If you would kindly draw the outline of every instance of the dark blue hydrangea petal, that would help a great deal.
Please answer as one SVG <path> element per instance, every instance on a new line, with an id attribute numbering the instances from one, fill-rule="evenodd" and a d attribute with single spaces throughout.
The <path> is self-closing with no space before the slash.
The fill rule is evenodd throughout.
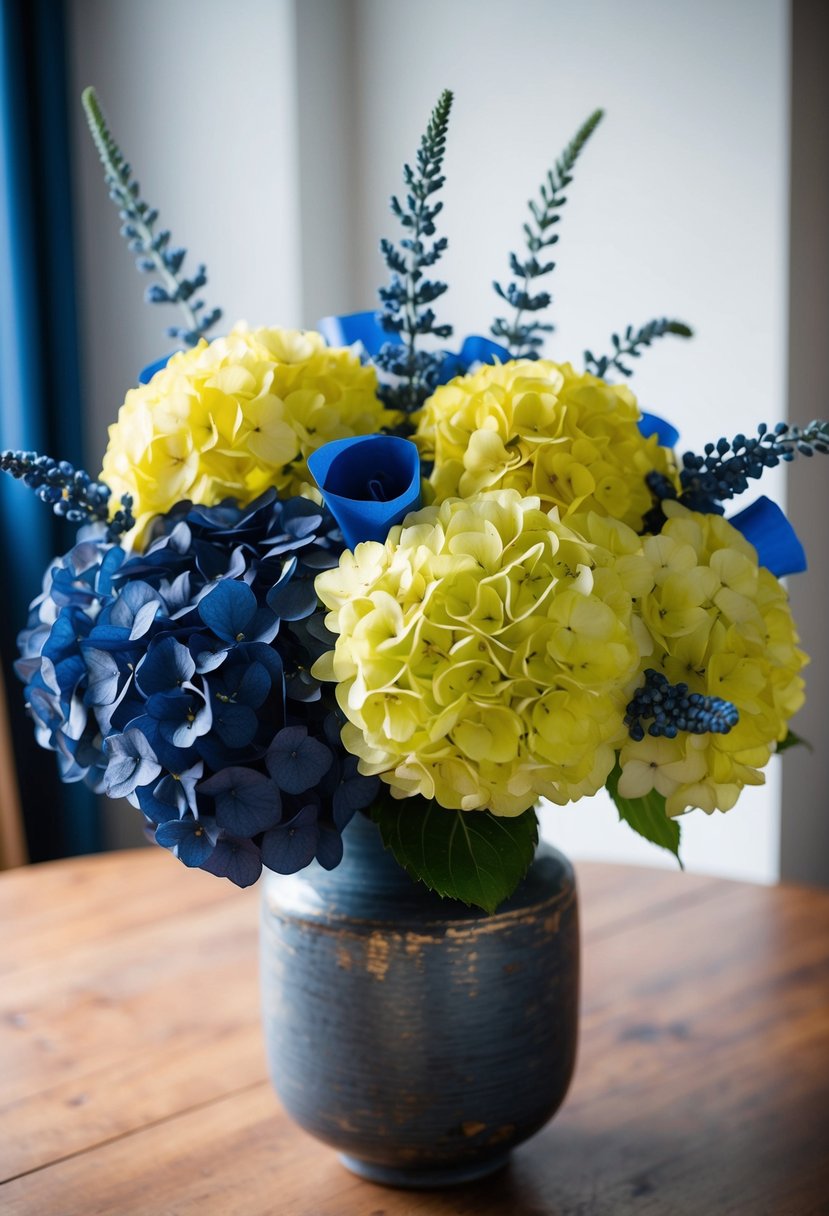
<path id="1" fill-rule="evenodd" d="M 321 686 L 307 670 L 302 670 L 291 674 L 285 681 L 285 693 L 288 698 L 301 703 L 308 703 L 318 701 L 321 696 Z"/>
<path id="2" fill-rule="evenodd" d="M 255 662 L 260 664 L 266 669 L 270 676 L 272 685 L 277 684 L 281 686 L 284 670 L 282 658 L 277 649 L 262 643 L 241 644 L 235 651 L 235 655 L 246 662 L 251 663 Z"/>
<path id="3" fill-rule="evenodd" d="M 209 699 L 196 691 L 183 689 L 179 692 L 154 694 L 147 701 L 147 713 L 159 722 L 160 735 L 177 748 L 186 749 L 192 747 L 196 740 L 210 731 L 212 724 L 212 711 Z"/>
<path id="4" fill-rule="evenodd" d="M 224 769 L 199 785 L 197 793 L 214 798 L 216 810 L 216 822 L 222 829 L 235 836 L 253 836 L 278 824 L 281 818 L 282 808 L 280 792 L 272 780 L 260 773 L 248 768 L 232 766 Z"/>
<path id="5" fill-rule="evenodd" d="M 246 583 L 233 580 L 223 580 L 211 589 L 209 593 L 199 602 L 198 609 L 202 621 L 220 638 L 228 642 L 244 641 L 246 629 L 256 613 L 257 603 L 254 593 Z"/>
<path id="6" fill-rule="evenodd" d="M 343 857 L 343 842 L 339 831 L 327 823 L 321 822 L 319 826 L 319 837 L 315 856 L 318 863 L 326 870 L 332 870 L 339 865 Z"/>
<path id="7" fill-rule="evenodd" d="M 157 824 L 179 819 L 189 810 L 195 812 L 195 799 L 191 805 L 184 786 L 172 776 L 168 774 L 155 784 L 151 786 L 140 787 L 135 791 L 139 807 L 148 819 Z"/>
<path id="8" fill-rule="evenodd" d="M 161 768 L 154 751 L 146 737 L 140 730 L 130 729 L 122 734 L 109 736 L 104 742 L 104 748 L 108 759 L 105 777 L 106 790 L 111 798 L 123 797 L 133 792 L 137 787 L 150 784 L 160 775 Z"/>
<path id="9" fill-rule="evenodd" d="M 74 606 L 67 605 L 60 612 L 50 630 L 42 648 L 41 654 L 57 663 L 73 653 L 77 653 L 78 644 L 81 638 L 87 637 L 92 627 L 92 622 L 84 611 Z"/>
<path id="10" fill-rule="evenodd" d="M 201 634 L 190 637 L 189 648 L 194 658 L 197 674 L 206 674 L 215 670 L 223 664 L 230 654 L 230 648 L 217 643 L 213 640 Z"/>
<path id="11" fill-rule="evenodd" d="M 140 691 L 146 696 L 178 689 L 192 678 L 196 671 L 195 663 L 188 648 L 172 636 L 167 636 L 151 643 L 146 654 L 137 666 L 135 676 Z"/>
<path id="12" fill-rule="evenodd" d="M 214 850 L 206 860 L 201 864 L 201 868 L 219 877 L 226 878 L 240 888 L 248 887 L 257 881 L 262 871 L 262 861 L 259 848 L 249 840 L 230 837 L 220 836 L 216 842 Z"/>
<path id="13" fill-rule="evenodd" d="M 258 719 L 254 709 L 248 706 L 219 698 L 213 698 L 213 727 L 221 740 L 228 748 L 236 749 L 248 747 L 255 737 L 258 727 Z"/>
<path id="14" fill-rule="evenodd" d="M 193 748 L 186 749 L 175 746 L 161 732 L 162 722 L 145 714 L 133 718 L 130 723 L 130 729 L 137 729 L 146 737 L 163 768 L 172 773 L 185 771 L 198 761 L 199 753 Z M 203 742 L 203 738 L 198 740 L 199 745 Z"/>
<path id="15" fill-rule="evenodd" d="M 311 789 L 317 784 L 330 767 L 333 757 L 331 750 L 319 740 L 309 735 L 306 727 L 302 726 L 285 727 L 277 733 L 265 757 L 266 765 L 271 776 L 278 786 L 287 793 L 299 794 Z"/>
<path id="16" fill-rule="evenodd" d="M 297 579 L 277 584 L 267 595 L 268 607 L 281 619 L 291 621 L 300 620 L 310 615 L 319 605 L 313 583 L 309 580 Z"/>
<path id="17" fill-rule="evenodd" d="M 187 867 L 202 867 L 214 850 L 214 845 L 206 824 L 189 816 L 181 820 L 170 820 L 158 825 L 155 832 L 155 840 L 162 846 L 175 851 L 178 857 Z"/>
<path id="18" fill-rule="evenodd" d="M 272 682 L 270 671 L 260 661 L 240 659 L 227 664 L 222 671 L 220 685 L 223 693 L 238 702 L 256 709 L 262 705 L 271 690 Z"/>
<path id="19" fill-rule="evenodd" d="M 279 621 L 269 607 L 260 607 L 249 622 L 244 636 L 235 640 L 239 642 L 246 641 L 250 643 L 271 643 L 279 631 Z"/>
<path id="20" fill-rule="evenodd" d="M 294 873 L 306 867 L 314 859 L 319 841 L 319 827 L 317 821 L 317 809 L 312 806 L 305 806 L 291 820 L 265 833 L 260 847 L 263 864 L 272 871 L 283 874 Z"/>
<path id="21" fill-rule="evenodd" d="M 380 791 L 381 782 L 379 777 L 356 774 L 345 778 L 334 792 L 332 801 L 334 821 L 337 827 L 341 830 L 346 826 L 356 812 L 367 809 L 376 801 Z"/>
<path id="22" fill-rule="evenodd" d="M 110 652 L 87 646 L 82 653 L 88 676 L 88 684 L 84 699 L 86 706 L 110 706 L 117 699 L 122 677 L 118 663 Z"/>
<path id="23" fill-rule="evenodd" d="M 312 571 L 317 572 L 334 568 L 339 564 L 339 553 L 335 550 L 324 550 L 320 549 L 303 554 L 302 559 L 305 566 Z"/>
<path id="24" fill-rule="evenodd" d="M 68 703 L 73 697 L 80 683 L 86 676 L 86 666 L 81 656 L 77 654 L 63 660 L 52 668 L 52 678 L 54 686 L 59 693 L 63 702 Z"/>
<path id="25" fill-rule="evenodd" d="M 147 583 L 140 581 L 125 584 L 118 597 L 102 615 L 102 623 L 126 630 L 130 640 L 135 640 L 145 635 L 161 605 L 159 593 Z"/>

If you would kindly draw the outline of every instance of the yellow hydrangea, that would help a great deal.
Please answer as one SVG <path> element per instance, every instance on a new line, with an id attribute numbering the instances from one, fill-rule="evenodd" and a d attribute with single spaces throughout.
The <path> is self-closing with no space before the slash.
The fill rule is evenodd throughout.
<path id="1" fill-rule="evenodd" d="M 595 511 L 622 520 L 638 531 L 653 502 L 644 478 L 652 469 L 675 478 L 672 451 L 660 446 L 655 435 L 645 439 L 637 428 L 641 415 L 634 396 L 626 386 L 609 384 L 589 374 L 576 372 L 570 364 L 520 360 L 487 366 L 438 388 L 419 413 L 416 438 L 424 458 L 435 462 L 431 480 L 438 501 L 454 496 L 466 497 L 483 490 L 507 488 L 538 497 L 545 510 L 557 505 L 563 518 L 573 512 Z"/>
<path id="2" fill-rule="evenodd" d="M 111 487 L 116 504 L 124 492 L 133 495 L 137 526 L 131 542 L 140 548 L 152 518 L 185 498 L 210 506 L 229 496 L 246 503 L 272 485 L 283 497 L 310 492 L 307 455 L 330 440 L 375 432 L 391 420 L 378 398 L 375 370 L 361 364 L 353 350 L 327 347 L 322 336 L 314 332 L 263 328 L 252 330 L 240 325 L 227 336 L 174 355 L 149 383 L 128 392 L 115 424 L 111 425 L 101 478 Z"/>
<path id="3" fill-rule="evenodd" d="M 539 498 L 504 489 L 427 507 L 392 529 L 386 543 L 367 542 L 343 554 L 337 568 L 317 576 L 317 593 L 330 611 L 326 624 L 339 636 L 335 648 L 313 667 L 317 678 L 337 681 L 337 698 L 348 720 L 342 740 L 366 774 L 379 773 L 397 799 L 418 794 L 451 808 L 517 816 L 543 795 L 560 804 L 595 792 L 604 784 L 624 735 L 623 710 L 635 684 L 640 654 L 630 627 L 631 601 L 610 569 L 610 558 L 543 509 Z"/>
<path id="4" fill-rule="evenodd" d="M 676 815 L 691 808 L 730 810 L 745 785 L 764 783 L 761 770 L 786 734 L 789 720 L 805 700 L 800 672 L 808 660 L 800 648 L 785 589 L 770 571 L 759 565 L 756 550 L 721 516 L 696 514 L 675 503 L 663 503 L 668 519 L 660 535 L 639 538 L 615 525 L 614 574 L 635 600 L 636 612 L 651 641 L 642 665 L 660 670 L 673 684 L 686 683 L 691 691 L 730 700 L 739 711 L 739 722 L 728 734 L 680 732 L 675 739 L 645 737 L 640 743 L 628 738 L 621 750 L 620 794 L 634 799 L 655 789 L 666 797 L 667 814 Z M 584 525 L 588 535 L 607 542 L 608 523 L 592 519 Z"/>

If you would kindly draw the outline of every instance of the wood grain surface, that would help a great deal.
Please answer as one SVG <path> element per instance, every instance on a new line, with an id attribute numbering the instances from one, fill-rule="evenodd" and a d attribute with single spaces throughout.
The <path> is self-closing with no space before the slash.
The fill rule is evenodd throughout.
<path id="1" fill-rule="evenodd" d="M 829 1214 L 829 891 L 756 886 L 633 867 L 579 866 L 584 933 L 583 1031 L 575 1080 L 563 1109 L 547 1128 L 514 1154 L 511 1167 L 488 1181 L 446 1192 L 398 1193 L 357 1180 L 283 1115 L 266 1077 L 257 985 L 257 891 L 241 892 L 199 871 L 187 873 L 163 851 L 138 851 L 31 867 L 0 875 L 0 1208 L 4 1216 L 559 1216 L 816 1216 Z"/>

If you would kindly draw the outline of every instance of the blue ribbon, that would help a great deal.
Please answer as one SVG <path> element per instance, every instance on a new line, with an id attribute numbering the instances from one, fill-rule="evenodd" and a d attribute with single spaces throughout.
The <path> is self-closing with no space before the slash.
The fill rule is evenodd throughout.
<path id="1" fill-rule="evenodd" d="M 643 412 L 639 422 L 640 433 L 647 439 L 651 434 L 656 434 L 660 445 L 670 448 L 675 446 L 679 438 L 679 431 L 665 420 L 654 414 Z"/>
<path id="2" fill-rule="evenodd" d="M 148 383 L 156 373 L 162 370 L 167 364 L 174 354 L 180 352 L 176 351 L 168 354 L 145 366 L 140 372 L 138 378 L 139 385 L 144 385 Z"/>
<path id="3" fill-rule="evenodd" d="M 411 441 L 399 437 L 377 434 L 333 441 L 323 445 L 308 457 L 308 467 L 322 494 L 325 503 L 339 524 L 347 546 L 352 550 L 362 541 L 384 541 L 391 527 L 421 505 L 420 463 L 417 448 Z"/>
<path id="4" fill-rule="evenodd" d="M 791 524 L 779 506 L 767 497 L 761 496 L 752 504 L 728 520 L 757 550 L 759 562 L 778 577 L 807 571 L 807 561 L 804 549 Z"/>
<path id="5" fill-rule="evenodd" d="M 402 338 L 398 333 L 385 331 L 378 320 L 378 313 L 373 310 L 351 314 L 323 317 L 318 324 L 319 331 L 331 346 L 351 345 L 357 342 L 361 343 L 368 357 L 373 358 L 384 344 L 402 345 Z M 462 375 L 478 364 L 509 361 L 512 357 L 507 349 L 482 336 L 469 336 L 464 341 L 458 354 L 448 351 L 443 352 L 443 359 L 438 383 L 443 384 L 457 376 Z"/>

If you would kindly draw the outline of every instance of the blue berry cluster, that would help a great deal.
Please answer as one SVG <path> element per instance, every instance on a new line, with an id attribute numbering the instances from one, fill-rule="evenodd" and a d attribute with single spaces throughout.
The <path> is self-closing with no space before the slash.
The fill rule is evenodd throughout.
<path id="1" fill-rule="evenodd" d="M 83 780 L 115 797 L 126 797 L 143 812 L 152 837 L 189 866 L 197 866 L 244 886 L 256 880 L 263 866 L 291 873 L 315 859 L 331 869 L 342 857 L 341 832 L 355 811 L 372 804 L 380 781 L 358 775 L 356 759 L 344 753 L 339 738 L 341 719 L 333 695 L 310 676 L 311 665 L 332 644 L 313 588 L 316 573 L 337 563 L 343 545 L 333 517 L 305 498 L 278 500 L 271 490 L 245 509 L 228 502 L 209 509 L 182 503 L 159 521 L 161 533 L 143 554 L 131 556 L 93 531 L 53 567 L 21 638 L 18 666 L 41 744 L 57 751 L 64 780 Z"/>
<path id="2" fill-rule="evenodd" d="M 780 421 L 771 431 L 764 422 L 758 425 L 756 438 L 738 434 L 730 441 L 723 437 L 716 442 L 705 444 L 703 456 L 687 451 L 682 458 L 679 494 L 670 480 L 655 471 L 648 474 L 646 480 L 656 501 L 655 506 L 645 519 L 645 531 L 657 533 L 665 519 L 659 503 L 667 499 L 676 499 L 689 509 L 703 513 L 724 514 L 723 504 L 749 488 L 749 481 L 759 479 L 767 468 L 776 467 L 781 461 L 790 462 L 798 455 L 810 457 L 817 453 L 829 454 L 829 423 L 817 419 L 803 429 Z"/>
<path id="3" fill-rule="evenodd" d="M 738 711 L 733 704 L 723 699 L 690 692 L 686 683 L 672 685 L 663 674 L 653 669 L 645 669 L 645 685 L 639 689 L 626 707 L 625 723 L 633 740 L 640 743 L 646 735 L 642 720 L 652 719 L 646 733 L 654 737 L 675 738 L 680 730 L 695 734 L 712 733 L 728 733 L 739 721 Z"/>
<path id="4" fill-rule="evenodd" d="M 52 506 L 55 514 L 66 519 L 71 523 L 86 523 L 108 520 L 111 490 L 103 483 L 92 480 L 89 474 L 66 461 L 57 461 L 50 457 L 31 452 L 6 450 L 0 453 L 0 471 L 5 471 L 35 491 L 42 501 Z M 132 512 L 132 497 L 126 493 L 121 499 L 121 507 L 109 522 L 106 532 L 106 539 L 113 542 L 132 528 L 135 522 Z"/>

